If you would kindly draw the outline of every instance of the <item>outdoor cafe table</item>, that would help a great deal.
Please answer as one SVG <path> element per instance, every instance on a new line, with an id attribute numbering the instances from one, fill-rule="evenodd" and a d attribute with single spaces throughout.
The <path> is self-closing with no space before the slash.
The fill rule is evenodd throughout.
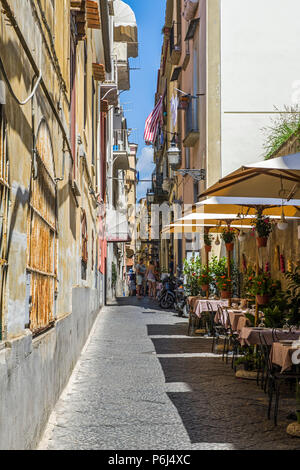
<path id="1" fill-rule="evenodd" d="M 274 341 L 271 328 L 261 328 L 247 327 L 243 327 L 240 332 L 239 337 L 241 345 L 256 345 L 260 344 L 260 338 L 259 333 L 263 334 L 266 341 L 268 345 L 273 345 Z M 292 340 L 296 339 L 297 335 L 300 336 L 300 330 L 294 330 L 291 332 L 288 330 L 276 329 L 276 336 L 277 340 L 287 340 L 291 339 Z"/>
<path id="2" fill-rule="evenodd" d="M 271 362 L 281 367 L 281 372 L 291 369 L 293 365 L 292 358 L 293 353 L 300 348 L 294 347 L 291 345 L 285 345 L 279 342 L 274 342 L 271 349 L 270 356 Z"/>
<path id="3" fill-rule="evenodd" d="M 212 311 L 217 311 L 219 305 L 223 307 L 228 307 L 228 300 L 226 300 L 204 299 L 206 300 L 198 300 L 196 301 L 195 310 L 194 310 L 196 315 L 200 318 L 202 313 L 205 312 L 209 311 L 208 309 L 207 302 L 209 302 L 212 307 Z"/>
<path id="4" fill-rule="evenodd" d="M 247 317 L 245 316 L 248 311 L 246 310 L 228 310 L 228 313 L 230 321 L 231 326 L 233 331 L 237 331 L 237 332 L 241 331 L 241 329 L 247 325 Z M 228 322 L 224 325 L 227 327 L 229 326 Z M 216 322 L 217 318 L 215 318 Z M 217 317 L 218 313 L 216 316 Z"/>
<path id="5" fill-rule="evenodd" d="M 203 296 L 192 296 L 188 297 L 188 302 L 193 312 L 195 312 L 196 304 L 197 301 L 202 299 L 203 301 Z"/>

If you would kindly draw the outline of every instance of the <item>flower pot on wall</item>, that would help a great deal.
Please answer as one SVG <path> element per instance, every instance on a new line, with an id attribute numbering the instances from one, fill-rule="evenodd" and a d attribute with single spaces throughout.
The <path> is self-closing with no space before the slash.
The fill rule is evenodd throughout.
<path id="1" fill-rule="evenodd" d="M 229 291 L 221 291 L 221 298 L 224 299 L 229 299 L 231 296 L 231 292 Z"/>
<path id="2" fill-rule="evenodd" d="M 232 252 L 234 248 L 234 243 L 226 243 L 225 246 L 226 244 L 226 249 L 228 252 Z"/>
<path id="3" fill-rule="evenodd" d="M 265 305 L 269 303 L 270 297 L 269 295 L 256 295 L 256 300 L 258 305 Z"/>
<path id="4" fill-rule="evenodd" d="M 211 252 L 212 248 L 211 246 L 207 245 L 205 245 L 205 251 L 207 252 Z"/>
<path id="5" fill-rule="evenodd" d="M 267 245 L 268 238 L 264 237 L 258 237 L 256 238 L 257 242 L 257 246 L 260 247 L 266 247 Z"/>

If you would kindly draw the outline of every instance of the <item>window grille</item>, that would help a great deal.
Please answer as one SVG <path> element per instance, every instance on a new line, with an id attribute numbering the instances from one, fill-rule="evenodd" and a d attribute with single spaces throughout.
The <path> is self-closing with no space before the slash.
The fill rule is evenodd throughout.
<path id="1" fill-rule="evenodd" d="M 38 332 L 48 327 L 54 320 L 54 302 L 57 278 L 57 261 L 56 238 L 57 234 L 56 223 L 56 189 L 52 146 L 48 127 L 44 119 L 40 125 L 36 141 L 35 152 L 35 164 L 36 172 L 31 179 L 29 210 L 28 229 L 28 249 L 27 270 L 30 274 L 31 279 L 30 284 L 30 329 L 34 332 Z"/>
<path id="2" fill-rule="evenodd" d="M 7 238 L 8 222 L 9 192 L 9 165 L 7 148 L 6 127 L 6 122 L 4 110 L 4 106 L 0 104 L 0 198 L 1 196 L 0 203 L 0 340 L 2 340 L 4 335 L 4 321 L 3 321 L 5 305 L 6 283 L 7 276 L 8 258 Z"/>

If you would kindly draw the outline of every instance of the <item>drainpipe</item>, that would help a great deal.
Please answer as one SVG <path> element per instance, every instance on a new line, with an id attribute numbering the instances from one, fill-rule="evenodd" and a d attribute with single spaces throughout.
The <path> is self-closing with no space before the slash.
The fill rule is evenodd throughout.
<path id="1" fill-rule="evenodd" d="M 100 10 L 101 14 L 102 36 L 104 51 L 105 62 L 105 66 L 106 72 L 110 74 L 112 72 L 111 59 L 110 35 L 109 32 L 109 16 L 108 5 L 107 0 L 98 0 L 99 2 Z"/>

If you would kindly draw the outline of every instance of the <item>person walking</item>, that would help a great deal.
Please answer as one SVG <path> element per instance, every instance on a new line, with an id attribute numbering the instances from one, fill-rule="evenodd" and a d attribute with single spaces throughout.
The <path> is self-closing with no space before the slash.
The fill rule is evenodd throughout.
<path id="1" fill-rule="evenodd" d="M 132 269 L 130 269 L 128 275 L 128 279 L 129 295 L 131 296 L 135 296 L 136 290 L 136 276 Z"/>
<path id="2" fill-rule="evenodd" d="M 154 261 L 152 260 L 150 260 L 149 266 L 146 273 L 146 279 L 148 283 L 148 293 L 149 297 L 155 299 L 156 293 L 156 285 L 155 268 Z"/>
<path id="3" fill-rule="evenodd" d="M 137 297 L 140 298 L 142 297 L 143 285 L 146 272 L 146 267 L 144 264 L 143 258 L 141 258 L 139 264 L 136 265 L 136 272 L 137 292 Z"/>

